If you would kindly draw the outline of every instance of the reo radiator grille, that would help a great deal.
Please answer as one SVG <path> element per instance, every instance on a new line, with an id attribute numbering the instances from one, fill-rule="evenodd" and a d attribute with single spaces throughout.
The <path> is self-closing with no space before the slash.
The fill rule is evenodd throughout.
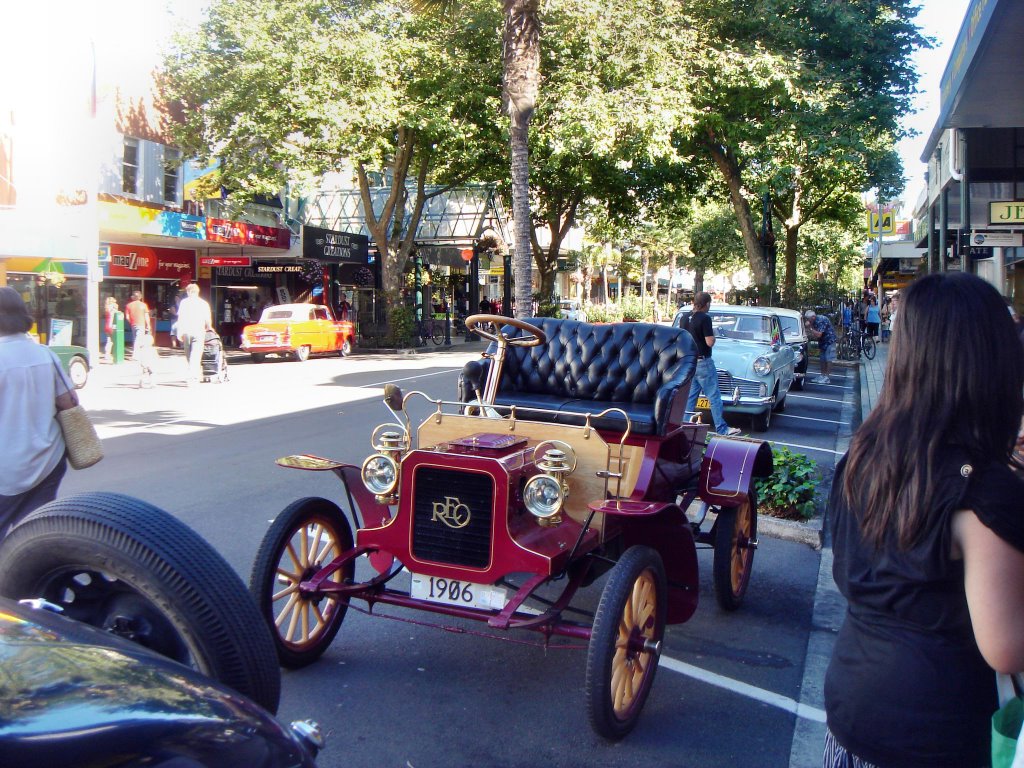
<path id="1" fill-rule="evenodd" d="M 415 470 L 414 493 L 412 553 L 418 560 L 484 569 L 490 564 L 491 532 L 493 521 L 492 505 L 494 486 L 492 476 L 479 473 L 469 473 L 451 469 L 423 466 Z"/>

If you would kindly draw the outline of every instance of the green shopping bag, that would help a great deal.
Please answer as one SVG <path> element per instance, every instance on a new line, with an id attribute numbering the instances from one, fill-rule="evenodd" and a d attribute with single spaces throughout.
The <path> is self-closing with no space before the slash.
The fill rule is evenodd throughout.
<path id="1" fill-rule="evenodd" d="M 992 715 L 992 742 L 991 751 L 993 768 L 1009 768 L 1013 765 L 1019 736 L 1024 725 L 1024 700 L 1019 696 L 1011 699 Z"/>

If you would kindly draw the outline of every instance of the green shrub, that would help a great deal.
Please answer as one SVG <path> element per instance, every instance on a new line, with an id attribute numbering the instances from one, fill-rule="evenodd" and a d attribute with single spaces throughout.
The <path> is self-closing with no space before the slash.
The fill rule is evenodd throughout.
<path id="1" fill-rule="evenodd" d="M 641 297 L 631 294 L 622 297 L 619 304 L 622 314 L 622 319 L 632 321 L 640 321 L 650 316 L 653 308 L 652 304 L 648 303 L 646 307 L 642 306 L 640 298 Z"/>
<path id="2" fill-rule="evenodd" d="M 584 309 L 586 318 L 588 322 L 597 323 L 604 323 L 617 322 L 622 320 L 621 310 L 616 305 L 608 304 L 588 304 Z"/>
<path id="3" fill-rule="evenodd" d="M 539 302 L 536 314 L 537 317 L 548 317 L 557 318 L 561 317 L 561 310 L 559 302 Z"/>
<path id="4" fill-rule="evenodd" d="M 819 481 L 815 462 L 803 454 L 795 453 L 784 447 L 775 447 L 773 451 L 774 467 L 771 476 L 756 481 L 756 488 L 758 496 L 759 510 L 771 515 L 791 519 L 809 519 L 814 515 L 816 506 L 815 499 Z"/>
<path id="5" fill-rule="evenodd" d="M 386 341 L 389 345 L 398 348 L 413 346 L 413 338 L 416 327 L 415 315 L 413 309 L 402 304 L 391 308 L 388 313 L 389 331 Z"/>

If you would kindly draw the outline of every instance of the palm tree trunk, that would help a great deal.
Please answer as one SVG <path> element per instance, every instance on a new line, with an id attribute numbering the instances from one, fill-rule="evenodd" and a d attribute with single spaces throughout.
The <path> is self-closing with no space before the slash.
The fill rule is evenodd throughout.
<path id="1" fill-rule="evenodd" d="M 504 0 L 503 57 L 503 102 L 511 120 L 510 145 L 514 232 L 514 247 L 513 270 L 515 285 L 516 317 L 529 317 L 532 312 L 532 260 L 530 234 L 532 224 L 529 199 L 528 128 L 535 107 L 540 77 L 540 51 L 539 0 Z"/>

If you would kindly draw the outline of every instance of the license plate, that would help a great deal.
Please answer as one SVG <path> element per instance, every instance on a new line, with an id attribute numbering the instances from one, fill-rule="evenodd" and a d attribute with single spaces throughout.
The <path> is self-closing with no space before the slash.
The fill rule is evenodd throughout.
<path id="1" fill-rule="evenodd" d="M 696 406 L 697 409 L 701 409 L 710 410 L 710 403 L 708 398 L 704 396 L 698 396 Z"/>
<path id="2" fill-rule="evenodd" d="M 507 597 L 505 588 L 437 577 L 412 574 L 410 595 L 414 598 L 432 602 L 488 610 L 499 610 L 505 607 Z"/>

